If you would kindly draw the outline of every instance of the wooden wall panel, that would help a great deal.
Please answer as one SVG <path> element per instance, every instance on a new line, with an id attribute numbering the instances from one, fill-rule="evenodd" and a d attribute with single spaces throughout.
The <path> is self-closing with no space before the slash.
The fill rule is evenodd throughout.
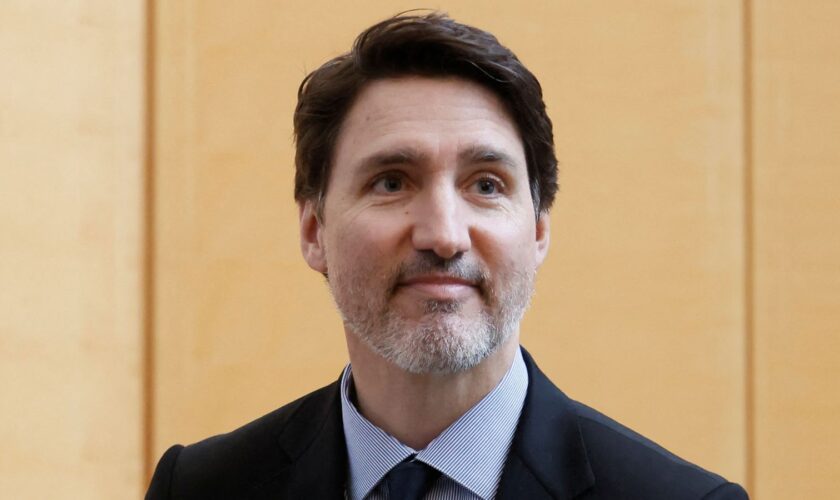
<path id="1" fill-rule="evenodd" d="M 0 204 L 0 441 L 0 498 L 138 498 L 144 487 L 142 445 L 142 378 L 141 279 L 143 163 L 144 2 L 93 1 L 36 3 L 22 0 L 0 3 Z"/>
<path id="2" fill-rule="evenodd" d="M 763 1 L 753 5 L 753 129 L 755 324 L 754 337 L 755 429 L 755 495 L 762 500 L 799 498 L 820 499 L 836 498 L 840 489 L 840 333 L 840 113 L 840 32 L 836 29 L 840 16 L 840 3 L 829 0 L 806 2 Z"/>
<path id="3" fill-rule="evenodd" d="M 446 2 L 439 6 L 457 18 L 487 28 L 515 50 L 540 77 L 556 126 L 563 185 L 553 217 L 553 249 L 539 279 L 538 296 L 524 326 L 523 341 L 560 386 L 693 460 L 738 480 L 744 480 L 744 275 L 742 183 L 742 11 L 737 2 L 675 2 L 663 1 L 502 3 L 489 8 L 481 1 Z M 291 121 L 296 89 L 305 74 L 329 57 L 346 51 L 356 34 L 371 23 L 414 4 L 409 2 L 307 3 L 241 2 L 233 9 L 228 2 L 160 2 L 156 20 L 156 231 L 154 459 L 169 445 L 229 430 L 335 378 L 346 358 L 339 321 L 322 280 L 305 266 L 298 249 L 296 213 L 291 194 L 293 177 Z"/>
<path id="4" fill-rule="evenodd" d="M 523 339 L 560 387 L 689 459 L 738 481 L 745 480 L 743 174 L 741 8 L 737 2 L 562 2 L 554 9 L 544 6 L 517 18 L 513 3 L 506 12 L 486 14 L 483 19 L 521 51 L 525 62 L 534 66 L 543 83 L 554 122 L 561 166 L 561 190 L 552 217 L 552 255 L 540 275 L 534 307 L 526 318 Z"/>

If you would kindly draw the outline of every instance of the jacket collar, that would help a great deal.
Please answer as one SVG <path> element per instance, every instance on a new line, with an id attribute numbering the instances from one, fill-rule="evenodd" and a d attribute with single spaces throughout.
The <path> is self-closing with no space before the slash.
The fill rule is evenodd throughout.
<path id="1" fill-rule="evenodd" d="M 270 480 L 257 486 L 255 498 L 312 498 L 337 499 L 344 498 L 347 475 L 347 454 L 342 426 L 339 393 L 339 383 L 335 382 L 304 399 L 286 424 L 276 434 L 275 438 L 285 459 L 282 464 L 275 464 L 277 471 Z"/>
<path id="2" fill-rule="evenodd" d="M 572 401 L 564 394 L 541 372 L 528 352 L 521 349 L 528 372 L 529 385 L 521 417 L 502 476 L 497 495 L 498 499 L 574 499 L 594 485 L 594 476 L 588 459 Z M 284 472 L 261 486 L 258 491 L 259 497 L 316 498 L 343 498 L 347 480 L 347 453 L 341 418 L 339 382 L 335 382 L 304 400 L 276 437 L 287 462 Z"/>
<path id="3" fill-rule="evenodd" d="M 573 499 L 594 485 L 594 476 L 587 457 L 583 440 L 572 401 L 555 386 L 539 369 L 530 355 L 522 349 L 529 376 L 529 385 L 524 407 L 498 491 L 498 499 L 530 498 Z"/>

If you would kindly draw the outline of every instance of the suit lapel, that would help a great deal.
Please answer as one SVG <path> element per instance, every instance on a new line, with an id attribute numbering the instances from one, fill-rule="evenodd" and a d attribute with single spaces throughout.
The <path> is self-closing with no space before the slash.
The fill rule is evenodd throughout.
<path id="1" fill-rule="evenodd" d="M 336 382 L 308 401 L 303 402 L 277 437 L 279 445 L 288 461 L 271 480 L 259 486 L 257 490 L 257 498 L 307 498 L 340 499 L 344 498 L 347 470 L 347 455 L 341 417 L 339 393 L 339 384 Z"/>
<path id="2" fill-rule="evenodd" d="M 503 499 L 534 498 L 573 499 L 594 485 L 594 477 L 588 460 L 572 402 L 540 371 L 529 354 L 523 349 L 523 356 L 528 370 L 529 386 L 522 414 L 500 484 L 497 497 Z"/>
<path id="3" fill-rule="evenodd" d="M 504 500 L 527 499 L 574 499 L 594 485 L 594 477 L 590 466 L 572 402 L 540 371 L 529 354 L 523 349 L 523 355 L 529 375 L 528 391 L 520 420 L 502 476 L 496 498 Z M 257 486 L 256 498 L 312 498 L 343 499 L 347 478 L 347 455 L 340 410 L 339 386 L 336 382 L 303 402 L 276 437 L 285 460 L 278 467 L 278 471 L 269 481 Z"/>

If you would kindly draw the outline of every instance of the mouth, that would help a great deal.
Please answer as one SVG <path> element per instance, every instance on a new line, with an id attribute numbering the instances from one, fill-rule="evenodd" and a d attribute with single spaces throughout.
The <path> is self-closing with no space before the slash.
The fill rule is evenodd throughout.
<path id="1" fill-rule="evenodd" d="M 402 291 L 419 296 L 424 299 L 447 301 L 454 301 L 461 300 L 480 292 L 480 289 L 477 283 L 469 280 L 457 277 L 445 275 L 419 275 L 402 280 L 397 284 L 396 291 Z"/>

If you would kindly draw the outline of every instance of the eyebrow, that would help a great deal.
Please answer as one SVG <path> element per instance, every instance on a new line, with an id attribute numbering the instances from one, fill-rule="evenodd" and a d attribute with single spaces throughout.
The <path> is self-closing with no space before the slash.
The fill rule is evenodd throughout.
<path id="1" fill-rule="evenodd" d="M 362 171 L 374 170 L 393 165 L 420 165 L 429 161 L 429 154 L 408 146 L 402 148 L 375 153 L 359 161 L 358 168 Z M 494 163 L 499 164 L 514 170 L 517 166 L 517 162 L 507 153 L 487 145 L 478 144 L 466 147 L 458 153 L 458 160 L 461 165 L 468 165 L 486 163 Z"/>
<path id="2" fill-rule="evenodd" d="M 407 147 L 394 150 L 388 150 L 376 153 L 362 159 L 358 165 L 361 170 L 371 170 L 392 165 L 421 164 L 428 160 L 428 155 L 414 148 Z"/>
<path id="3" fill-rule="evenodd" d="M 517 168 L 517 162 L 507 153 L 494 148 L 490 146 L 478 144 L 470 146 L 460 151 L 458 157 L 461 164 L 497 163 L 511 169 Z"/>

